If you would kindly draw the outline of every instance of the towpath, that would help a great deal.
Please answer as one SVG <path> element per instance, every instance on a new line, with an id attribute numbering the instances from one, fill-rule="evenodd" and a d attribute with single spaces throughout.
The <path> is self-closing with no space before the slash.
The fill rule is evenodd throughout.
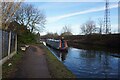
<path id="1" fill-rule="evenodd" d="M 50 76 L 51 78 L 50 73 L 48 69 L 46 60 L 45 53 L 40 47 L 34 46 L 33 45 L 29 47 L 26 51 L 22 61 L 20 64 L 20 65 L 16 73 L 15 78 L 50 78 Z"/>

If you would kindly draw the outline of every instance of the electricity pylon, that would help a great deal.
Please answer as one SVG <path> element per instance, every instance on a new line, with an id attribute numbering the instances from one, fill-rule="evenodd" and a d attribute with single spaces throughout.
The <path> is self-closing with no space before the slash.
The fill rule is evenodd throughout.
<path id="1" fill-rule="evenodd" d="M 106 1 L 105 6 L 105 12 L 104 21 L 105 33 L 107 34 L 111 33 L 111 28 L 110 17 L 110 13 L 109 4 L 109 0 L 104 0 Z"/>

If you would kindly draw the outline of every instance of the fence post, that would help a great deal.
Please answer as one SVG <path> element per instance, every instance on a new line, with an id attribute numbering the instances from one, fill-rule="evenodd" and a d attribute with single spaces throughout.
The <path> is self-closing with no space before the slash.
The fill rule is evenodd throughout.
<path id="1" fill-rule="evenodd" d="M 11 46 L 11 30 L 9 33 L 9 39 L 8 50 L 8 59 L 9 59 Z"/>

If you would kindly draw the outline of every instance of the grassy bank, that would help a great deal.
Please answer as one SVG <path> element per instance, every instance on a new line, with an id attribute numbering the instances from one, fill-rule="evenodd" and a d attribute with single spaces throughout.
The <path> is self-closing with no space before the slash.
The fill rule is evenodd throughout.
<path id="1" fill-rule="evenodd" d="M 104 34 L 105 35 L 101 34 L 103 35 L 99 34 L 93 34 L 91 35 L 79 35 L 65 36 L 65 39 L 68 40 L 68 43 L 81 44 L 82 44 L 94 45 L 107 47 L 116 48 L 114 47 L 119 48 L 120 42 L 120 34 L 106 34 L 108 35 Z"/>
<path id="2" fill-rule="evenodd" d="M 2 65 L 2 77 L 5 78 L 11 78 L 15 75 L 15 71 L 17 71 L 17 68 L 19 64 L 21 61 L 23 55 L 21 51 L 19 51 L 18 54 L 16 54 L 6 62 Z M 12 65 L 9 66 L 10 62 Z"/>
<path id="3" fill-rule="evenodd" d="M 54 55 L 43 45 L 40 46 L 45 50 L 46 54 L 47 52 L 46 56 L 48 64 L 48 66 L 50 73 L 53 79 L 54 78 L 75 78 L 75 76 L 76 75 L 72 74 L 72 72 L 67 69 Z"/>
<path id="4" fill-rule="evenodd" d="M 115 53 L 119 53 L 120 51 L 120 46 L 119 48 L 120 42 L 120 34 L 106 34 L 108 35 L 103 34 L 105 35 L 95 34 L 93 35 L 82 35 L 68 36 L 64 37 L 68 40 L 68 46 L 70 46 L 82 49 L 92 50 L 105 51 Z"/>

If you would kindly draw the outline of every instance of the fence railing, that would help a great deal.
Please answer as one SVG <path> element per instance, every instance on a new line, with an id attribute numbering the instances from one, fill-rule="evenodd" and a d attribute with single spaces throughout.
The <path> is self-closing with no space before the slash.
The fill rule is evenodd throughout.
<path id="1" fill-rule="evenodd" d="M 0 60 L 0 65 L 1 65 L 15 54 L 17 50 L 17 37 L 16 33 L 9 31 L 11 32 L 0 30 L 0 57 L 1 55 Z"/>

